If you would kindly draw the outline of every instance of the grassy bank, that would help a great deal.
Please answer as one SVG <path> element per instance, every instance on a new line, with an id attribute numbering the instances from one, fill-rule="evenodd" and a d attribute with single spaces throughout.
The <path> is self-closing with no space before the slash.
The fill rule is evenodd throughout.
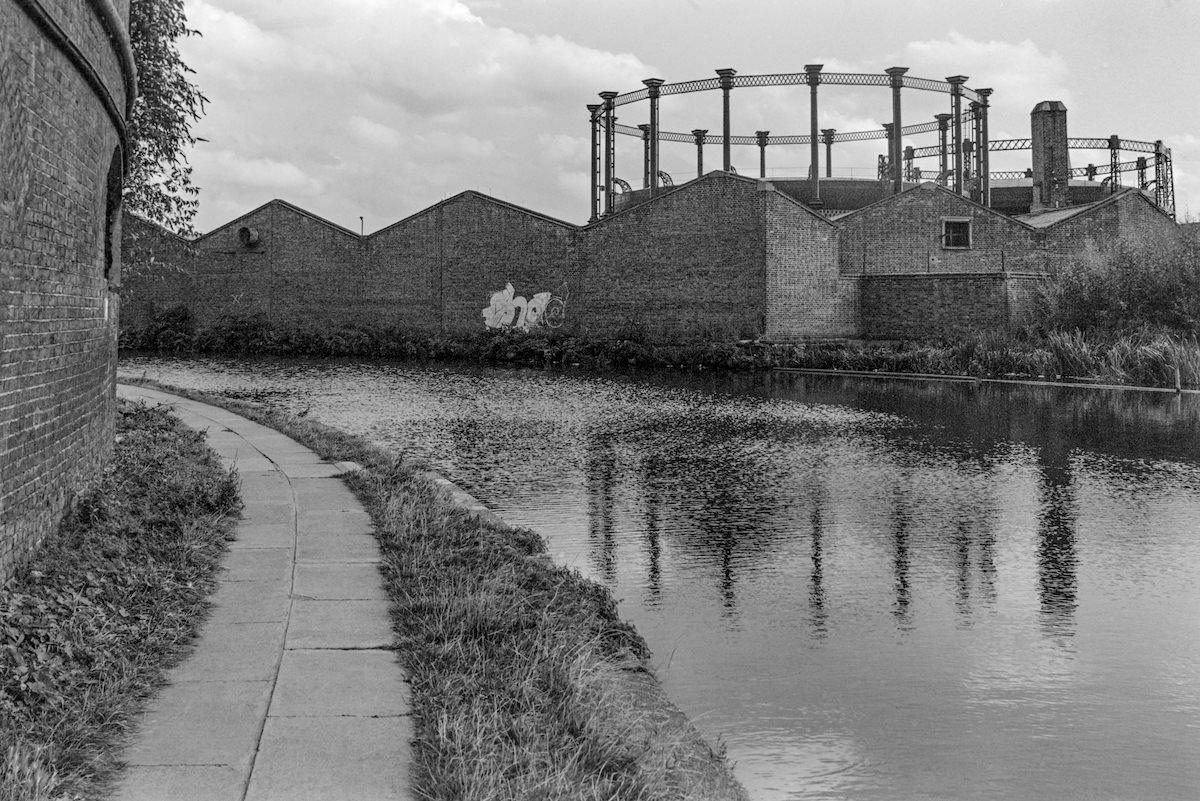
<path id="1" fill-rule="evenodd" d="M 1053 331 L 1043 335 L 984 332 L 952 340 L 869 343 L 837 343 L 791 346 L 787 355 L 778 359 L 780 367 L 890 372 L 1055 381 L 1082 381 L 1121 385 L 1172 388 L 1178 385 L 1188 388 L 1200 388 L 1200 345 L 1195 336 L 1146 329 L 1116 334 Z"/>
<path id="2" fill-rule="evenodd" d="M 596 369 L 624 368 L 629 366 L 735 370 L 802 368 L 913 373 L 1039 380 L 1078 380 L 1152 387 L 1175 387 L 1177 377 L 1183 387 L 1200 387 L 1200 345 L 1195 334 L 1167 329 L 1146 327 L 1116 331 L 979 332 L 953 339 L 874 342 L 840 341 L 796 343 L 757 341 L 666 344 L 650 341 L 633 328 L 625 331 L 627 338 L 591 340 L 554 330 L 490 331 L 459 335 L 436 335 L 399 329 L 355 329 L 318 332 L 274 328 L 261 319 L 250 326 L 238 320 L 181 335 L 175 326 L 177 318 L 165 313 L 161 327 L 124 333 L 124 345 L 162 353 L 274 354 L 284 356 L 351 356 L 413 360 L 446 360 L 542 367 L 579 366 Z"/>
<path id="3" fill-rule="evenodd" d="M 385 452 L 364 441 L 310 421 L 235 400 L 174 390 L 219 405 L 286 433 L 328 459 L 356 461 L 365 467 L 348 479 L 377 525 L 399 654 L 410 681 L 416 738 L 414 780 L 417 796 L 432 799 L 735 799 L 745 797 L 720 757 L 712 753 L 682 716 L 667 703 L 647 670 L 647 648 L 638 634 L 618 617 L 612 596 L 603 588 L 551 563 L 537 534 L 467 513 L 437 489 L 421 464 Z"/>
<path id="4" fill-rule="evenodd" d="M 199 434 L 188 429 L 163 412 L 120 402 L 114 460 L 96 487 L 78 499 L 56 533 L 27 566 L 0 589 L 0 800 L 41 801 L 94 797 L 112 773 L 127 723 L 168 666 L 184 653 L 206 611 L 206 597 L 215 588 L 214 575 L 232 524 L 228 516 L 238 508 L 237 475 L 224 471 Z"/>

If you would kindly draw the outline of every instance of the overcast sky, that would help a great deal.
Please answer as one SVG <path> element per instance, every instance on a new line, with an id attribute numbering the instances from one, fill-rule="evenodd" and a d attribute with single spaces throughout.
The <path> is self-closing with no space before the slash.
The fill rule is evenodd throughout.
<path id="1" fill-rule="evenodd" d="M 1174 153 L 1177 208 L 1181 217 L 1200 216 L 1200 73 L 1200 3 L 1193 0 L 885 0 L 327 0 L 187 0 L 189 23 L 204 34 L 181 43 L 182 54 L 210 102 L 191 159 L 202 198 L 196 228 L 206 232 L 274 198 L 284 199 L 353 230 L 374 231 L 469 188 L 572 222 L 587 221 L 589 179 L 587 106 L 601 90 L 633 91 L 649 76 L 670 82 L 710 78 L 716 68 L 733 67 L 742 75 L 803 71 L 804 64 L 823 63 L 827 71 L 878 73 L 891 66 L 907 66 L 910 75 L 938 79 L 962 73 L 972 88 L 992 87 L 991 138 L 1028 137 L 1030 109 L 1043 99 L 1066 103 L 1070 136 L 1163 140 Z M 808 132 L 808 89 L 734 89 L 732 104 L 733 133 L 803 134 Z M 845 131 L 877 128 L 892 117 L 889 90 L 826 86 L 820 92 L 821 127 Z M 721 129 L 719 91 L 664 97 L 660 113 L 663 130 Z M 834 147 L 834 174 L 869 175 L 883 146 Z M 908 125 L 949 109 L 945 95 L 905 90 L 903 122 Z M 809 168 L 807 147 L 768 148 L 768 168 L 773 175 L 801 175 Z M 664 142 L 661 166 L 681 181 L 695 176 L 695 147 Z M 616 172 L 636 187 L 641 183 L 641 142 L 620 137 Z M 734 148 L 733 162 L 742 174 L 758 175 L 757 148 Z M 635 125 L 649 121 L 647 103 L 619 108 L 620 123 Z M 1073 166 L 1107 162 L 1107 153 L 1072 151 Z M 993 170 L 1027 167 L 1028 152 L 993 161 Z M 705 171 L 720 167 L 720 146 L 707 147 Z M 936 144 L 933 136 L 905 144 Z"/>

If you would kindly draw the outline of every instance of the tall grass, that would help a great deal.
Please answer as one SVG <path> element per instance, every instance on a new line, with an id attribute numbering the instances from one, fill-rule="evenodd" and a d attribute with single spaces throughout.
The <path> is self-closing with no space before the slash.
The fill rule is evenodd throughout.
<path id="1" fill-rule="evenodd" d="M 0 590 L 0 800 L 45 801 L 95 796 L 114 770 L 126 724 L 145 696 L 196 633 L 231 525 L 228 515 L 238 507 L 236 474 L 224 471 L 199 434 L 160 411 L 121 402 L 118 406 L 118 433 L 113 461 L 96 488 L 79 498 L 56 532 L 28 564 Z"/>
<path id="2" fill-rule="evenodd" d="M 357 461 L 366 468 L 347 477 L 375 522 L 398 647 L 411 687 L 415 738 L 414 786 L 418 797 L 448 801 L 684 799 L 745 801 L 745 794 L 720 755 L 712 751 L 683 716 L 668 703 L 647 669 L 648 651 L 640 635 L 617 614 L 615 601 L 605 588 L 551 562 L 543 540 L 531 530 L 510 527 L 497 519 L 477 516 L 452 503 L 430 479 L 423 466 L 315 422 L 235 400 L 171 389 L 230 409 L 286 433 L 329 459 Z"/>

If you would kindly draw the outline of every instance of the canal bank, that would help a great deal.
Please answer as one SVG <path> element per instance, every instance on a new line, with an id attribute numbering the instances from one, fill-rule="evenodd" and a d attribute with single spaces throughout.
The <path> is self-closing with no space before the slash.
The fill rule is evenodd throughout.
<path id="1" fill-rule="evenodd" d="M 1087 799 L 1098 794 L 1189 798 L 1200 784 L 1194 765 L 1200 631 L 1197 627 L 1200 491 L 1200 395 L 1054 386 L 884 379 L 766 372 L 662 371 L 623 374 L 328 359 L 129 359 L 124 372 L 259 403 L 419 455 L 512 523 L 545 535 L 553 557 L 604 584 L 654 652 L 656 678 L 711 743 L 725 743 L 737 776 L 756 800 L 779 801 L 807 796 L 879 801 L 955 797 Z"/>
<path id="2" fill-rule="evenodd" d="M 645 644 L 632 628 L 617 618 L 613 599 L 603 588 L 551 563 L 537 534 L 508 526 L 419 464 L 313 422 L 216 397 L 215 402 L 301 440 L 331 462 L 356 461 L 364 467 L 346 479 L 370 512 L 382 554 L 381 564 L 390 601 L 397 654 L 412 690 L 413 786 L 419 796 L 434 798 L 523 798 L 542 791 L 556 798 L 635 798 L 742 799 L 747 797 L 724 761 L 668 699 L 650 672 Z"/>

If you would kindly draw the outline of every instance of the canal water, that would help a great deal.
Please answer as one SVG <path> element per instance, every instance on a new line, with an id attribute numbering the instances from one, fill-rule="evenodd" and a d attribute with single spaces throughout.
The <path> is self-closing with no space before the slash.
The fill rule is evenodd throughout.
<path id="1" fill-rule="evenodd" d="M 555 557 L 610 587 L 655 654 L 655 669 L 671 697 L 712 741 L 723 743 L 739 777 L 758 801 L 800 798 L 845 801 L 1179 799 L 1200 798 L 1200 396 L 1051 387 L 890 380 L 784 374 L 722 375 L 661 372 L 625 376 L 341 361 L 131 359 L 122 362 L 123 373 L 255 399 L 421 455 L 509 520 L 541 532 Z"/>

